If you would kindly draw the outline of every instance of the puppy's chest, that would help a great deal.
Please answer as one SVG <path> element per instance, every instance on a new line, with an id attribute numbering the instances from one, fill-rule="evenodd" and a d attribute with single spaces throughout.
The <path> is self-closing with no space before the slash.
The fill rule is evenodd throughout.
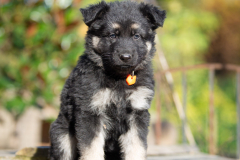
<path id="1" fill-rule="evenodd" d="M 154 93 L 154 91 L 146 87 L 142 86 L 134 89 L 128 89 L 119 91 L 117 90 L 113 90 L 109 88 L 105 88 L 101 89 L 94 93 L 91 100 L 90 109 L 97 114 L 105 114 L 105 113 L 110 111 L 112 112 L 113 110 L 118 112 L 118 113 L 125 109 L 129 108 L 133 110 L 140 110 L 149 109 L 151 100 L 152 100 Z"/>
<path id="2" fill-rule="evenodd" d="M 91 101 L 90 108 L 95 114 L 99 115 L 101 123 L 103 127 L 105 134 L 105 143 L 107 144 L 105 148 L 106 151 L 111 151 L 118 148 L 118 142 L 119 136 L 127 132 L 130 128 L 130 124 L 134 117 L 134 112 L 137 110 L 145 110 L 150 107 L 150 103 L 154 95 L 154 91 L 146 87 L 141 86 L 137 88 L 125 90 L 113 90 L 109 88 L 104 88 L 99 90 L 93 94 Z"/>

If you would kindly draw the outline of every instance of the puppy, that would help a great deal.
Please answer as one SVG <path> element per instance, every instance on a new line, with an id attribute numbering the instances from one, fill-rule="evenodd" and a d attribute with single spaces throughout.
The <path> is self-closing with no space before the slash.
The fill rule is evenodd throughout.
<path id="1" fill-rule="evenodd" d="M 165 11 L 160 10 L 152 5 L 127 1 L 108 3 L 103 1 L 99 3 L 80 10 L 84 18 L 84 22 L 89 28 L 86 37 L 85 51 L 74 68 L 66 82 L 61 95 L 61 109 L 58 117 L 55 122 L 51 125 L 50 134 L 51 143 L 50 152 L 50 160 L 146 160 L 147 138 L 149 119 L 149 114 L 148 110 L 154 94 L 154 84 L 151 60 L 155 51 L 154 44 L 155 30 L 159 27 L 163 25 L 166 15 Z"/>

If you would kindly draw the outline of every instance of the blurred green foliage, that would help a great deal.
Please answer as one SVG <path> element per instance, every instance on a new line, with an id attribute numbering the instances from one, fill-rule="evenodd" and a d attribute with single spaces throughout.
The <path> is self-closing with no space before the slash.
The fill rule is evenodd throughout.
<path id="1" fill-rule="evenodd" d="M 212 49 L 212 41 L 217 41 L 218 36 L 224 25 L 224 29 L 234 27 L 223 22 L 228 19 L 227 18 L 223 20 L 222 17 L 228 17 L 223 14 L 227 14 L 229 19 L 232 14 L 230 14 L 227 5 L 228 4 L 234 5 L 234 1 L 230 2 L 222 0 L 221 1 L 195 1 L 185 0 L 181 1 L 173 0 L 169 1 L 165 0 L 159 2 L 162 7 L 167 10 L 167 18 L 159 36 L 163 50 L 170 67 L 171 68 L 207 63 L 205 58 L 211 49 L 211 53 L 218 52 L 221 48 L 225 47 L 231 50 L 228 46 L 225 45 L 229 39 L 221 39 L 221 44 L 215 43 Z M 215 130 L 214 137 L 215 139 L 216 153 L 222 155 L 232 157 L 236 157 L 236 123 L 237 119 L 236 114 L 236 85 L 235 74 L 229 72 L 228 74 L 221 75 L 217 71 L 215 79 L 214 93 L 215 117 Z M 209 87 L 208 70 L 195 70 L 187 72 L 188 89 L 187 98 L 187 119 L 197 144 L 202 152 L 208 152 L 209 140 Z M 161 115 L 163 120 L 169 120 L 177 126 L 180 132 L 181 130 L 181 122 L 178 116 L 169 91 L 168 87 L 162 85 L 162 92 L 161 96 L 162 106 Z M 182 80 L 181 73 L 173 73 L 175 88 L 182 98 Z M 231 34 L 233 37 L 232 43 L 235 44 L 238 33 L 236 31 L 235 36 Z M 223 61 L 218 61 L 219 57 L 211 58 L 213 62 L 221 62 Z M 221 57 L 227 57 L 229 52 L 222 53 Z M 218 11 L 224 10 L 219 14 L 214 10 L 216 7 Z M 237 61 L 237 53 L 231 53 L 236 55 L 234 61 Z M 219 8 L 219 3 L 224 3 L 221 5 L 222 9 Z M 233 61 L 226 61 L 229 63 L 233 63 Z M 181 143 L 181 136 L 179 136 L 179 140 Z M 158 68 L 156 64 L 155 65 L 156 70 Z M 230 33 L 226 31 L 225 33 Z"/>
<path id="2" fill-rule="evenodd" d="M 0 11 L 0 52 L 1 56 L 0 63 L 0 104 L 17 116 L 23 112 L 26 107 L 33 106 L 43 107 L 47 105 L 55 107 L 59 107 L 59 96 L 65 80 L 76 63 L 78 56 L 82 54 L 84 50 L 83 44 L 84 44 L 83 38 L 79 38 L 78 33 L 78 28 L 82 18 L 77 6 L 64 9 L 62 9 L 57 6 L 50 8 L 41 2 L 32 4 L 27 4 L 20 0 L 15 0 L 1 6 Z"/>
<path id="3" fill-rule="evenodd" d="M 35 3 L 26 3 L 26 0 L 12 0 L 0 6 L 0 98 L 0 104 L 7 109 L 17 117 L 29 106 L 43 107 L 50 106 L 57 108 L 59 107 L 59 97 L 65 81 L 72 69 L 75 65 L 79 56 L 84 52 L 84 38 L 87 28 L 83 23 L 81 15 L 78 9 L 96 1 L 97 0 L 74 0 L 71 6 L 66 7 L 62 7 L 56 4 L 50 6 L 42 1 L 38 1 Z M 159 4 L 167 11 L 167 18 L 164 25 L 160 30 L 159 38 L 170 68 L 205 63 L 205 56 L 210 48 L 212 41 L 216 36 L 223 23 L 218 14 L 211 8 L 207 7 L 209 2 L 213 7 L 212 1 L 170 0 L 159 0 Z M 236 138 L 235 77 L 229 73 L 228 77 L 217 77 L 215 80 L 215 104 L 216 114 L 215 118 L 216 130 L 215 136 L 217 151 L 220 154 L 234 157 L 236 148 Z M 198 146 L 200 147 L 201 151 L 208 152 L 208 143 L 209 99 L 208 72 L 205 70 L 194 71 L 188 72 L 188 94 L 187 115 L 189 123 Z M 177 126 L 180 132 L 181 123 L 171 97 L 166 85 L 162 85 L 161 94 L 161 101 L 162 105 L 161 116 L 162 120 L 166 120 L 171 122 Z M 174 74 L 175 88 L 181 96 L 181 74 Z M 154 62 L 155 69 L 158 70 L 159 62 L 156 56 Z M 155 97 L 152 106 L 152 112 L 155 112 L 156 98 L 160 97 Z"/>
<path id="4" fill-rule="evenodd" d="M 202 54 L 206 52 L 210 44 L 210 41 L 212 36 L 218 27 L 219 23 L 217 18 L 215 14 L 209 11 L 204 10 L 200 9 L 194 7 L 194 3 L 191 7 L 187 7 L 179 1 L 172 1 L 167 3 L 167 18 L 165 22 L 164 26 L 162 30 L 163 34 L 161 36 L 161 42 L 163 49 L 166 54 L 167 60 L 171 67 L 175 67 L 191 65 L 202 63 L 204 62 Z"/>

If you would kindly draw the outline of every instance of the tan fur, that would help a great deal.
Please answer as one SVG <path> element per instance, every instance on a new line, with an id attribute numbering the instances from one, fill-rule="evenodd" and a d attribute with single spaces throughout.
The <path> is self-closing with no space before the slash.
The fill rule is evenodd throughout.
<path id="1" fill-rule="evenodd" d="M 123 158 L 126 160 L 146 160 L 146 151 L 143 145 L 138 136 L 137 129 L 137 128 L 134 124 L 134 122 L 132 122 L 130 128 L 130 130 L 126 133 L 120 136 L 119 141 L 123 152 L 125 157 Z"/>
<path id="2" fill-rule="evenodd" d="M 131 104 L 134 109 L 142 110 L 145 109 L 149 109 L 150 107 L 150 106 L 146 98 L 152 98 L 154 94 L 154 92 L 152 90 L 145 87 L 138 87 L 137 90 L 130 91 L 131 93 L 131 94 L 128 98 L 129 101 L 130 99 Z"/>
<path id="3" fill-rule="evenodd" d="M 64 153 L 60 160 L 74 160 L 76 152 L 75 146 L 76 148 L 76 142 L 73 140 L 75 139 L 68 134 L 66 134 L 61 136 L 60 136 L 58 140 L 59 140 L 60 144 L 60 150 Z"/>
<path id="4" fill-rule="evenodd" d="M 104 160 L 104 151 L 103 147 L 104 149 L 105 137 L 104 139 L 105 135 L 103 128 L 102 127 L 100 131 L 97 135 L 93 140 L 90 146 L 90 147 L 84 149 L 81 154 L 82 155 L 80 159 L 78 160 Z"/>

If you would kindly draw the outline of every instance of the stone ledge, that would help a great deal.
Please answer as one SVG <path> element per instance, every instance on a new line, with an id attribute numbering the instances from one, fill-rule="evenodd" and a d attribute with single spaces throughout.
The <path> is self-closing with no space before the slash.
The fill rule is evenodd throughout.
<path id="1" fill-rule="evenodd" d="M 160 156 L 179 155 L 194 154 L 198 154 L 200 153 L 197 147 L 186 145 L 182 145 L 166 146 L 150 145 L 147 152 L 148 156 Z M 7 157 L 5 156 L 12 157 L 19 157 L 44 158 L 48 157 L 49 147 L 49 146 L 40 147 L 32 147 L 24 148 L 16 152 L 12 151 L 11 152 L 9 151 L 1 152 L 0 150 L 0 157 Z"/>
<path id="2" fill-rule="evenodd" d="M 192 147 L 184 145 L 179 145 L 181 146 L 153 146 L 149 147 L 151 151 L 148 151 L 148 160 L 233 160 L 233 159 L 210 155 L 200 153 L 197 148 Z M 5 152 L 6 153 L 5 154 L 1 154 L 1 153 L 5 153 L 1 151 L 0 154 L 0 160 L 48 160 L 47 156 L 48 158 L 49 147 L 34 147 L 32 148 L 25 148 L 20 150 L 15 153 L 14 151 L 9 152 Z M 176 150 L 179 150 L 180 151 L 176 152 Z M 182 148 L 184 149 L 179 149 L 180 148 L 178 147 Z"/>
<path id="3" fill-rule="evenodd" d="M 25 148 L 20 150 L 15 153 L 15 155 L 11 154 L 13 155 L 4 155 L 0 157 L 0 160 L 48 160 L 48 155 L 49 147 L 37 147 L 35 148 Z"/>
<path id="4" fill-rule="evenodd" d="M 16 157 L 27 157 L 34 158 L 34 160 L 36 159 L 36 160 L 40 159 L 38 160 L 47 160 L 48 155 L 49 147 L 39 147 L 35 148 L 25 148 L 16 152 Z"/>

